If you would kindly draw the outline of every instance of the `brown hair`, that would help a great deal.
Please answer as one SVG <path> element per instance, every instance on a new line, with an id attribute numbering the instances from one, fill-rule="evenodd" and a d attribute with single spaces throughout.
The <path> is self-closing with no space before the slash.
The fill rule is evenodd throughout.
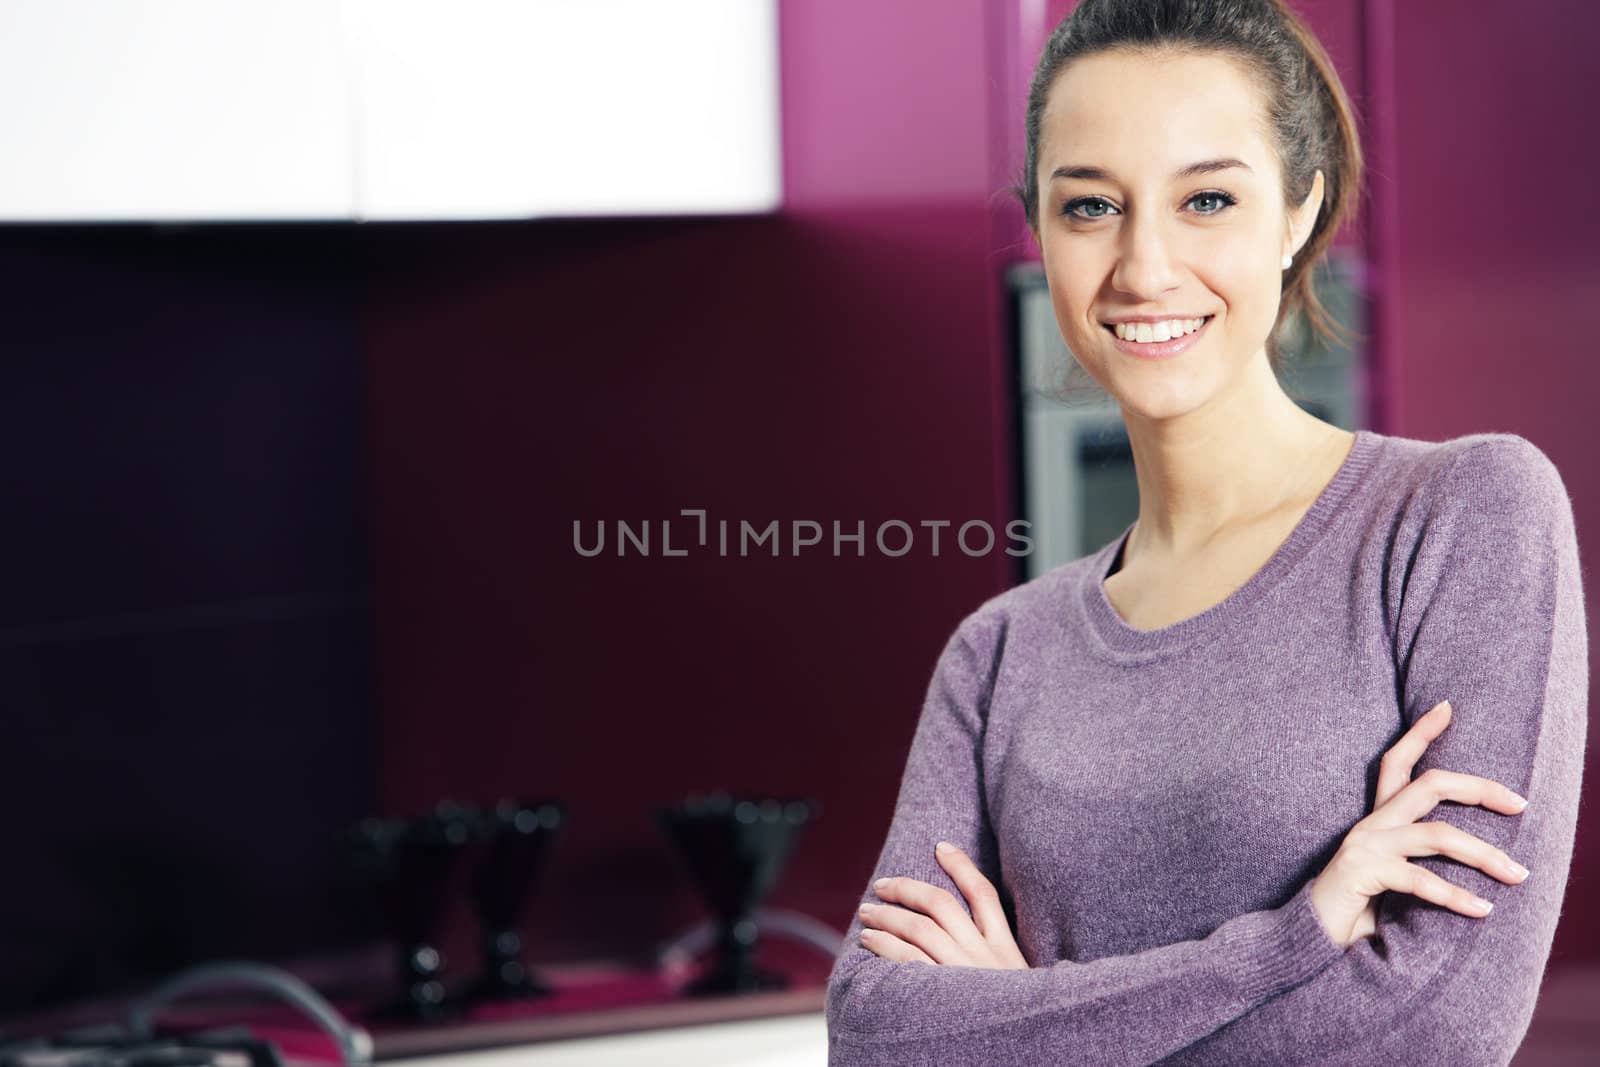
<path id="1" fill-rule="evenodd" d="M 1071 60 L 1110 50 L 1221 52 L 1237 59 L 1255 76 L 1268 104 L 1267 120 L 1283 173 L 1285 205 L 1295 207 L 1304 202 L 1319 168 L 1324 174 L 1324 199 L 1311 231 L 1284 277 L 1281 303 L 1273 334 L 1288 315 L 1302 311 L 1324 342 L 1347 343 L 1350 332 L 1329 314 L 1313 292 L 1312 273 L 1341 226 L 1354 215 L 1364 176 L 1363 157 L 1353 109 L 1329 56 L 1304 21 L 1280 0 L 1085 0 L 1050 33 L 1030 85 L 1026 114 L 1026 165 L 1020 180 L 1011 190 L 1021 203 L 1035 237 L 1039 229 L 1038 144 L 1042 114 L 1054 80 Z M 1266 348 L 1275 373 L 1280 370 L 1281 357 L 1270 336 Z"/>

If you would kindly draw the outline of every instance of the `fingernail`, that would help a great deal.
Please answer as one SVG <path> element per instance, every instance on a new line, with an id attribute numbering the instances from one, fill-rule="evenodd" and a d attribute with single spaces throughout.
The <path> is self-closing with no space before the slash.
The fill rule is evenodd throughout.
<path id="1" fill-rule="evenodd" d="M 1512 799 L 1518 811 L 1520 811 L 1526 807 L 1528 803 L 1527 799 L 1518 794 L 1512 793 Z"/>
<path id="2" fill-rule="evenodd" d="M 936 846 L 936 852 L 940 854 L 946 854 L 955 851 L 954 846 L 949 843 L 941 840 Z"/>
<path id="3" fill-rule="evenodd" d="M 877 890 L 881 890 L 887 887 L 890 881 L 888 877 L 878 878 L 874 883 L 874 888 Z"/>
<path id="4" fill-rule="evenodd" d="M 1482 898 L 1474 898 L 1474 904 L 1478 911 L 1486 915 L 1492 910 L 1493 904 Z"/>

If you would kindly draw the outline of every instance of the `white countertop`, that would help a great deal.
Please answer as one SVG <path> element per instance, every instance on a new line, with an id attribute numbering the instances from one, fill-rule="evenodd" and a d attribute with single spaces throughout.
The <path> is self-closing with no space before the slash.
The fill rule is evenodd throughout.
<path id="1" fill-rule="evenodd" d="M 545 1042 L 515 1047 L 389 1061 L 397 1067 L 614 1067 L 621 1064 L 649 1064 L 653 1067 L 825 1067 L 827 1059 L 826 1026 L 822 1012 L 781 1017 L 666 1028 L 617 1035 Z"/>

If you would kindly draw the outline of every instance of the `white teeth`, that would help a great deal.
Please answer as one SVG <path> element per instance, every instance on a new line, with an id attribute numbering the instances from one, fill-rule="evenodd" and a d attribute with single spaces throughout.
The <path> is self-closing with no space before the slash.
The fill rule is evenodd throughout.
<path id="1" fill-rule="evenodd" d="M 1204 318 L 1170 320 L 1154 323 L 1145 322 L 1114 324 L 1115 335 L 1121 339 L 1145 343 L 1166 341 L 1196 331 L 1205 322 Z"/>

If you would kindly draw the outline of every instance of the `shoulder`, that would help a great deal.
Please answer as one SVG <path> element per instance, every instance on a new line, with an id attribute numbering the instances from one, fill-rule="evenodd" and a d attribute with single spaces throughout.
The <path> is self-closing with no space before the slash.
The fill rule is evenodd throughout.
<path id="1" fill-rule="evenodd" d="M 1542 449 L 1520 434 L 1483 431 L 1434 443 L 1398 437 L 1387 438 L 1396 454 L 1396 475 L 1410 483 L 1411 495 L 1433 516 L 1452 514 L 1477 520 L 1498 519 L 1531 520 L 1558 518 L 1571 511 L 1568 492 L 1557 466 Z"/>
<path id="2" fill-rule="evenodd" d="M 1058 566 L 989 597 L 969 613 L 963 624 L 978 629 L 1034 629 L 1058 620 L 1071 606 L 1071 598 L 1083 576 L 1084 570 L 1092 565 L 1095 554 L 1091 554 Z"/>
<path id="3" fill-rule="evenodd" d="M 1541 500 L 1549 504 L 1558 496 L 1566 496 L 1565 487 L 1557 467 L 1544 451 L 1527 439 L 1514 433 L 1482 433 L 1459 439 L 1455 442 L 1458 453 L 1449 467 L 1448 484 L 1452 491 L 1492 500 Z"/>
<path id="4" fill-rule="evenodd" d="M 1056 638 L 1075 615 L 1074 599 L 1087 569 L 1093 566 L 1095 553 L 1067 563 L 987 597 L 962 618 L 947 642 L 946 654 L 970 654 L 994 664 L 1009 652 L 1014 655 L 1036 652 Z"/>
<path id="5" fill-rule="evenodd" d="M 1492 599 L 1552 581 L 1566 570 L 1578 551 L 1572 504 L 1560 472 L 1547 454 L 1526 438 L 1513 433 L 1478 433 L 1440 442 L 1401 442 L 1392 476 L 1411 482 L 1382 542 L 1386 565 L 1405 599 L 1423 603 L 1442 585 L 1475 588 L 1480 597 Z"/>

